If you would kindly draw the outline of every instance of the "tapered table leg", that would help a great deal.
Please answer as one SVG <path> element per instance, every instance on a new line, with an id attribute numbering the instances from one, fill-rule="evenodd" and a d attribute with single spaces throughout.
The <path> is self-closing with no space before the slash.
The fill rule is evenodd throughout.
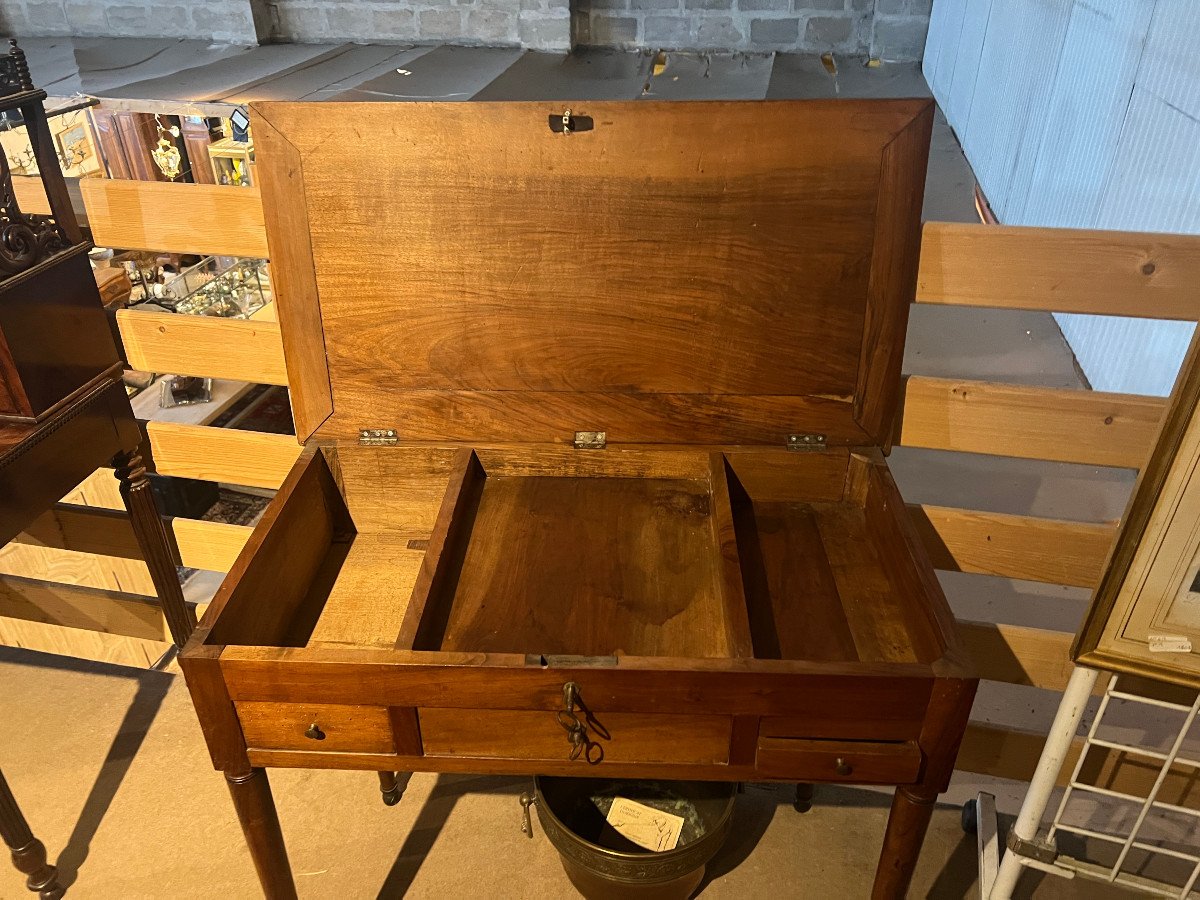
<path id="1" fill-rule="evenodd" d="M 236 811 L 265 896 L 269 900 L 296 900 L 296 891 L 278 817 L 265 770 L 261 768 L 252 768 L 247 771 L 225 773 Z"/>
<path id="2" fill-rule="evenodd" d="M 19 871 L 27 876 L 26 883 L 30 890 L 39 894 L 41 900 L 58 900 L 63 894 L 62 888 L 57 884 L 57 868 L 48 864 L 46 850 L 42 842 L 34 837 L 9 788 L 0 771 L 0 835 L 11 851 L 13 864 Z"/>
<path id="3" fill-rule="evenodd" d="M 146 563 L 174 642 L 179 648 L 185 644 L 197 624 L 195 612 L 184 600 L 169 536 L 153 497 L 152 489 L 140 456 L 134 452 L 121 454 L 114 460 L 122 498 L 129 515 L 134 533 Z"/>
<path id="4" fill-rule="evenodd" d="M 898 787 L 894 795 L 872 893 L 873 900 L 902 900 L 906 895 L 932 814 L 937 796 L 936 792 L 926 792 L 918 788 Z"/>

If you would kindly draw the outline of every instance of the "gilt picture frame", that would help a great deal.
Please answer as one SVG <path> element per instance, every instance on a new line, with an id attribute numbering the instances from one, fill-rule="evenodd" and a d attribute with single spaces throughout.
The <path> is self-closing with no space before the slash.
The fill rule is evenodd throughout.
<path id="1" fill-rule="evenodd" d="M 1134 674 L 1200 689 L 1200 410 L 1200 340 L 1194 337 L 1171 397 L 1150 456 L 1139 477 L 1084 622 L 1071 650 L 1076 663 L 1111 671 Z"/>

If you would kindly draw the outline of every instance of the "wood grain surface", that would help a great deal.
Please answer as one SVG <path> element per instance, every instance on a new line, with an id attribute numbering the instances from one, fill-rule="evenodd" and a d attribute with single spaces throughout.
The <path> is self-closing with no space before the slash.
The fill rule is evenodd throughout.
<path id="1" fill-rule="evenodd" d="M 1200 318 L 1194 287 L 1200 282 L 1200 263 L 1195 236 L 931 222 L 924 226 L 917 292 L 917 302 L 1185 320 Z"/>
<path id="2" fill-rule="evenodd" d="M 568 440 L 575 430 L 607 430 L 615 440 L 678 443 L 780 441 L 801 422 L 842 442 L 871 443 L 854 422 L 881 184 L 907 197 L 924 178 L 914 153 L 881 170 L 884 148 L 928 108 L 924 101 L 771 103 L 595 104 L 577 113 L 593 117 L 595 129 L 566 137 L 550 132 L 546 117 L 563 111 L 548 104 L 338 104 L 325 110 L 373 141 L 330 142 L 305 105 L 257 103 L 253 110 L 280 140 L 260 153 L 259 168 L 304 199 L 309 235 L 276 228 L 271 245 L 311 240 L 334 412 L 325 429 L 343 438 L 365 427 L 399 427 L 409 438 Z M 869 302 L 903 307 L 913 295 L 899 260 L 890 257 Z M 307 371 L 299 387 L 319 391 L 326 372 Z M 872 341 L 901 340 L 897 329 L 875 329 Z M 280 307 L 285 343 L 292 328 Z M 375 141 L 387 142 L 389 155 L 375 153 Z"/>
<path id="3" fill-rule="evenodd" d="M 81 180 L 80 185 L 94 242 L 101 246 L 210 255 L 228 255 L 264 258 L 268 256 L 262 205 L 257 188 L 238 188 L 228 186 L 89 178 Z"/>

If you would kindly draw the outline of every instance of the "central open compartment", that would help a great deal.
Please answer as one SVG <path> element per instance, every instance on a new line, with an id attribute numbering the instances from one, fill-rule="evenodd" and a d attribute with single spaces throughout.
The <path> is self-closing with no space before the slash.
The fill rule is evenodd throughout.
<path id="1" fill-rule="evenodd" d="M 427 553 L 427 564 L 417 582 L 398 644 L 420 650 L 520 653 L 534 655 L 730 657 L 749 654 L 748 626 L 723 456 L 685 451 L 673 454 L 669 466 L 631 471 L 594 461 L 582 471 L 554 463 L 492 455 L 486 465 L 474 451 L 463 450 L 456 454 L 445 499 Z"/>

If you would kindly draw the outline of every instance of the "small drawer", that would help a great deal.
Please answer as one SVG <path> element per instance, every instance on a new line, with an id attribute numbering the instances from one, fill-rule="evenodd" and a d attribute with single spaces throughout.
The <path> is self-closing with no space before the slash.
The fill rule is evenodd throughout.
<path id="1" fill-rule="evenodd" d="M 552 711 L 421 708 L 417 711 L 425 756 L 434 756 L 525 760 L 569 760 L 571 751 L 570 739 Z M 724 764 L 728 763 L 732 724 L 732 717 L 666 714 L 594 713 L 607 735 L 607 739 L 590 729 L 589 738 L 602 749 L 602 762 L 701 764 Z"/>
<path id="2" fill-rule="evenodd" d="M 248 748 L 267 749 L 377 753 L 395 753 L 395 743 L 389 708 L 351 705 L 276 703 L 267 702 L 239 702 L 235 705 Z"/>
<path id="3" fill-rule="evenodd" d="M 914 783 L 919 776 L 922 759 L 921 751 L 914 741 L 900 742 L 837 741 L 768 737 L 760 737 L 757 744 L 756 769 L 761 776 L 798 781 L 899 784 Z"/>

